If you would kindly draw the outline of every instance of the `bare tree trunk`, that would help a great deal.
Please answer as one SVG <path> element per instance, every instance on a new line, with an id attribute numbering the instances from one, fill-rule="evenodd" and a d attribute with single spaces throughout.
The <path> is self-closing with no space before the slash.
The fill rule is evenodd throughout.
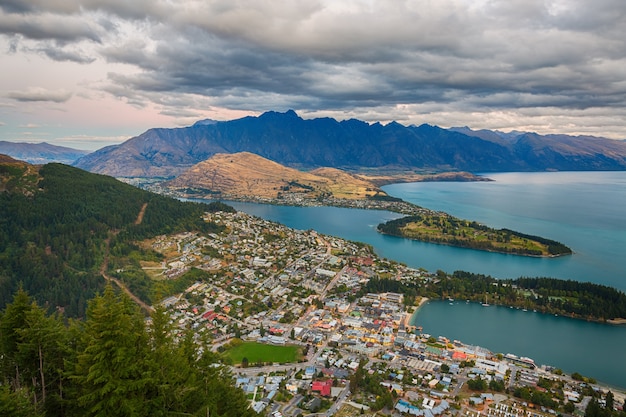
<path id="1" fill-rule="evenodd" d="M 39 358 L 40 374 L 42 389 L 42 402 L 46 403 L 45 402 L 46 398 L 46 389 L 44 373 L 43 366 L 43 357 L 41 345 L 40 343 L 38 347 L 39 349 Z"/>
<path id="2" fill-rule="evenodd" d="M 16 389 L 20 389 L 21 388 L 20 379 L 20 374 L 18 365 L 15 365 L 16 376 L 15 379 L 15 385 Z"/>
<path id="3" fill-rule="evenodd" d="M 37 407 L 38 401 L 37 396 L 36 389 L 33 389 L 33 398 L 35 407 Z M 37 382 L 35 377 L 33 375 L 32 380 L 32 386 L 35 387 Z"/>

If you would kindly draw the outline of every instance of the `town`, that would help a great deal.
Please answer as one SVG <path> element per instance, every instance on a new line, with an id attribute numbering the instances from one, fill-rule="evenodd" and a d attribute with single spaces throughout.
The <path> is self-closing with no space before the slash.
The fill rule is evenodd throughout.
<path id="1" fill-rule="evenodd" d="M 143 269 L 155 280 L 172 280 L 192 272 L 197 279 L 183 291 L 160 301 L 181 328 L 194 328 L 199 338 L 210 340 L 210 348 L 223 355 L 237 384 L 248 396 L 251 408 L 260 413 L 277 417 L 315 414 L 328 416 L 371 415 L 538 417 L 562 414 L 582 416 L 595 393 L 606 402 L 621 408 L 625 398 L 624 391 L 599 386 L 594 381 L 577 374 L 568 375 L 549 366 L 535 364 L 531 359 L 504 353 L 493 353 L 484 348 L 426 333 L 410 323 L 412 314 L 426 299 L 411 300 L 399 293 L 365 293 L 362 289 L 373 277 L 428 284 L 437 279 L 437 275 L 377 257 L 369 246 L 321 234 L 311 230 L 300 231 L 241 213 L 206 213 L 206 220 L 224 226 L 224 233 L 205 235 L 190 233 L 159 237 L 144 243 L 165 256 L 162 262 L 142 262 Z M 274 352 L 294 346 L 300 354 L 291 359 L 269 360 L 255 356 L 253 346 L 271 346 Z M 234 359 L 226 354 L 242 345 L 250 346 L 245 357 Z"/>

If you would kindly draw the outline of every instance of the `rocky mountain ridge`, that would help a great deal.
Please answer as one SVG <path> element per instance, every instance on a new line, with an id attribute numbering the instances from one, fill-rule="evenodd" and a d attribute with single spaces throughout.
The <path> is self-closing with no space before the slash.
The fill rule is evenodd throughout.
<path id="1" fill-rule="evenodd" d="M 321 167 L 329 167 L 358 172 L 364 169 L 388 170 L 455 171 L 484 172 L 565 170 L 626 170 L 626 142 L 602 138 L 526 133 L 504 137 L 495 132 L 490 136 L 484 131 L 446 129 L 425 124 L 420 126 L 404 126 L 396 122 L 383 125 L 379 123 L 370 124 L 354 119 L 339 121 L 329 118 L 303 119 L 291 110 L 284 113 L 268 112 L 256 117 L 246 117 L 232 121 L 202 123 L 183 128 L 167 129 L 152 129 L 119 145 L 105 147 L 78 160 L 75 166 L 91 171 L 119 177 L 176 177 L 192 166 L 218 153 L 250 152 L 289 167 L 311 169 Z"/>

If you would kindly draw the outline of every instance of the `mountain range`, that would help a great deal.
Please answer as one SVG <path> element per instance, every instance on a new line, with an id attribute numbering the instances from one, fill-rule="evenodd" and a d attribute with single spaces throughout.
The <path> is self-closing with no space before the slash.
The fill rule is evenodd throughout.
<path id="1" fill-rule="evenodd" d="M 75 166 L 94 172 L 120 177 L 176 177 L 193 165 L 219 153 L 251 152 L 286 166 L 302 169 L 329 167 L 355 171 L 366 169 L 427 170 L 444 171 L 457 170 L 473 172 L 570 170 L 626 170 L 626 142 L 602 138 L 560 135 L 540 135 L 533 133 L 505 134 L 495 131 L 474 131 L 468 128 L 445 129 L 427 124 L 406 126 L 393 122 L 385 125 L 352 119 L 343 121 L 327 118 L 303 119 L 291 110 L 284 113 L 267 112 L 257 117 L 248 117 L 224 122 L 206 121 L 185 128 L 154 128 L 121 144 L 103 148 L 79 159 Z"/>
<path id="2" fill-rule="evenodd" d="M 23 144 L 0 142 L 0 152 L 33 163 L 53 161 L 69 163 L 86 170 L 118 177 L 176 177 L 194 165 L 220 153 L 228 154 L 249 152 L 286 166 L 303 170 L 325 167 L 337 168 L 354 172 L 420 172 L 465 171 L 469 172 L 618 170 L 626 170 L 626 141 L 589 136 L 547 135 L 525 132 L 505 132 L 486 130 L 473 130 L 466 127 L 446 129 L 426 124 L 405 126 L 395 122 L 384 125 L 380 123 L 369 123 L 354 119 L 340 121 L 330 118 L 302 119 L 293 110 L 282 113 L 270 111 L 256 117 L 251 116 L 229 121 L 202 120 L 189 127 L 177 128 L 153 128 L 118 145 L 108 146 L 85 156 L 86 152 L 44 144 Z"/>
<path id="3" fill-rule="evenodd" d="M 80 158 L 90 153 L 87 151 L 54 145 L 45 142 L 39 143 L 24 143 L 4 141 L 0 141 L 0 154 L 4 154 L 23 161 L 33 164 L 43 164 L 51 162 L 57 162 L 67 164 L 71 164 Z"/>

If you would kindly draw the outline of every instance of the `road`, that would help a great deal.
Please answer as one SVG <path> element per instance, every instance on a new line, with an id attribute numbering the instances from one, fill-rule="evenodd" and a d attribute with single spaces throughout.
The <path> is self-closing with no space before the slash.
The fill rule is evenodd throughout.
<path id="1" fill-rule="evenodd" d="M 337 398 L 337 399 L 332 405 L 328 411 L 324 414 L 327 416 L 331 416 L 335 414 L 341 407 L 346 399 L 350 394 L 349 384 L 347 384 L 343 390 L 341 392 Z"/>

